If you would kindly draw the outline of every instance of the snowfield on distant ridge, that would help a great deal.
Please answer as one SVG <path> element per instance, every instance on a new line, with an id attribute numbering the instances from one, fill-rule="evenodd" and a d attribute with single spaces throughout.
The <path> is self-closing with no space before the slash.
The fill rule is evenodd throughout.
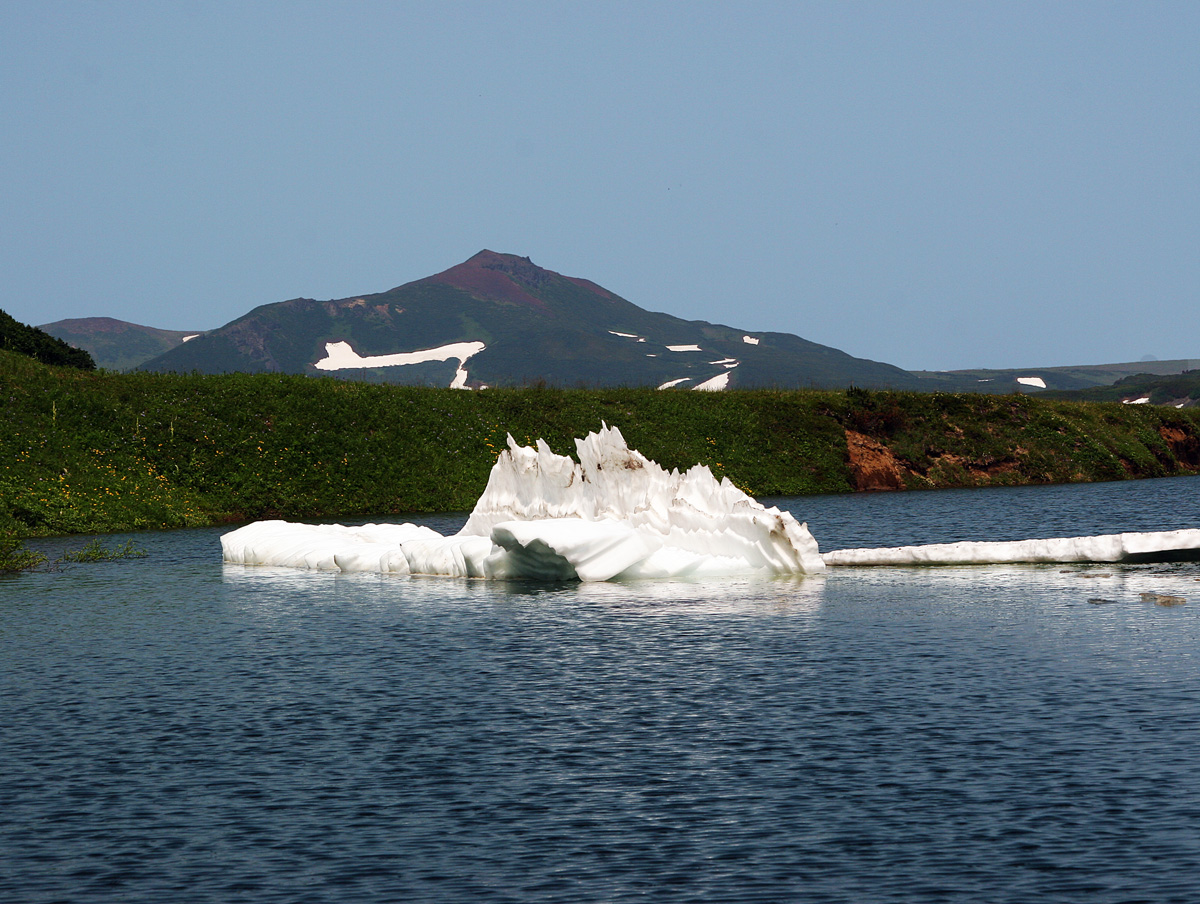
<path id="1" fill-rule="evenodd" d="M 479 341 L 455 343 L 435 348 L 406 353 L 362 357 L 357 354 L 347 341 L 326 342 L 326 356 L 314 364 L 317 369 L 328 371 L 359 368 L 399 366 L 419 363 L 457 359 L 460 365 L 449 388 L 466 388 L 467 371 L 464 366 L 467 360 L 485 349 L 485 344 Z"/>
<path id="2" fill-rule="evenodd" d="M 692 388 L 697 391 L 719 391 L 727 389 L 731 374 L 727 372 L 717 375 Z"/>

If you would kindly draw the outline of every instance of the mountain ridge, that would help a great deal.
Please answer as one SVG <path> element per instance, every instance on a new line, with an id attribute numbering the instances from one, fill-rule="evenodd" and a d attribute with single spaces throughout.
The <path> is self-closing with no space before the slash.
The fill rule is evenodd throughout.
<path id="1" fill-rule="evenodd" d="M 331 372 L 364 380 L 415 385 L 522 385 L 539 382 L 565 386 L 675 385 L 688 388 L 763 387 L 792 388 L 854 386 L 919 389 L 920 379 L 893 365 L 862 359 L 787 333 L 752 331 L 648 311 L 587 279 L 567 276 L 535 265 L 530 258 L 484 250 L 456 266 L 383 292 L 324 301 L 301 298 L 259 306 L 236 320 L 142 364 L 140 369 L 166 371 L 320 373 L 330 344 L 346 342 L 361 360 L 434 351 L 457 344 L 479 342 L 485 345 L 470 361 L 443 359 L 391 366 L 340 367 Z"/>
<path id="2" fill-rule="evenodd" d="M 855 356 L 787 333 L 739 330 L 719 323 L 692 321 L 646 310 L 588 279 L 566 275 L 535 265 L 530 258 L 484 249 L 457 265 L 381 292 L 328 300 L 297 298 L 258 306 L 214 331 L 210 342 L 202 331 L 161 330 L 104 317 L 63 320 L 41 326 L 45 331 L 91 353 L 101 368 L 120 369 L 278 372 L 335 375 L 363 380 L 447 386 L 515 385 L 544 382 L 565 386 L 657 385 L 794 388 L 851 386 L 995 394 L 1085 389 L 1109 385 L 1134 373 L 1177 374 L 1200 363 L 1193 360 L 1022 368 L 910 371 Z M 361 363 L 334 367 L 330 344 L 348 343 L 335 358 L 343 363 L 423 353 L 421 362 L 379 367 Z M 481 341 L 486 349 L 467 364 L 451 355 L 437 359 L 436 349 Z M 710 354 L 702 361 L 699 354 L 670 350 L 694 345 Z"/>

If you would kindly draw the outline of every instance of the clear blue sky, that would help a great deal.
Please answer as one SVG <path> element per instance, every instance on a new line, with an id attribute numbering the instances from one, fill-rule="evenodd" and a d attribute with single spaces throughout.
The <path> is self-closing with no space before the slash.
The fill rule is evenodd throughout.
<path id="1" fill-rule="evenodd" d="M 446 268 L 484 248 L 530 256 L 540 266 L 596 281 L 644 308 L 751 329 L 787 331 L 863 356 L 916 369 L 1083 364 L 1200 355 L 1200 3 L 508 2 L 8 2 L 0 10 L 0 307 L 26 323 L 105 315 L 163 328 L 212 329 L 260 305 L 298 296 L 332 298 L 383 290 Z"/>

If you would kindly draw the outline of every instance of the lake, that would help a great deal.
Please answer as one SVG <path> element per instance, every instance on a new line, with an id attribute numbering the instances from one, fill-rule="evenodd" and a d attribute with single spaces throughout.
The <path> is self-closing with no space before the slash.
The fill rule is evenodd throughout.
<path id="1" fill-rule="evenodd" d="M 130 535 L 149 556 L 0 579 L 0 899 L 9 902 L 1157 902 L 1194 902 L 1200 895 L 1200 565 L 1006 566 L 935 569 L 835 569 L 821 577 L 693 583 L 531 585 L 222 566 L 216 529 Z M 1200 477 L 1108 484 L 772 500 L 808 522 L 822 549 L 1198 527 Z M 413 519 L 452 532 L 464 515 Z M 1185 597 L 1186 605 L 1158 606 L 1142 593 Z M 55 552 L 79 539 L 31 544 Z"/>

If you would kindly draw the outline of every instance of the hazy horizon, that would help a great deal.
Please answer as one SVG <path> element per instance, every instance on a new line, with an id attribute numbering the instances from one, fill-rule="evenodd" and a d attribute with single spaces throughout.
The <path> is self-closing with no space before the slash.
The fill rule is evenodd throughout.
<path id="1" fill-rule="evenodd" d="M 1190 329 L 1200 285 L 1200 66 L 1200 7 L 1193 4 L 899 3 L 322 3 L 194 4 L 48 2 L 0 6 L 0 115 L 3 119 L 0 263 L 6 276 L 0 307 L 26 323 L 102 315 L 165 329 L 214 329 L 260 305 L 296 297 L 335 298 L 378 292 L 445 270 L 484 248 L 528 257 L 546 269 L 592 280 L 645 309 L 757 331 L 788 332 L 863 357 L 917 370 L 1062 366 L 1200 357 L 1200 341 Z"/>

